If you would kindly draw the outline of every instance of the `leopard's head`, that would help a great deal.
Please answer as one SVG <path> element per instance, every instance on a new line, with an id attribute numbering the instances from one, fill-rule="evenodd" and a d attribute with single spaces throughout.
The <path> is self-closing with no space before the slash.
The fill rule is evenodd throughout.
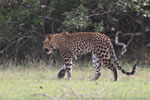
<path id="1" fill-rule="evenodd" d="M 48 54 L 52 54 L 55 49 L 56 51 L 57 45 L 57 43 L 56 38 L 57 38 L 56 34 L 48 34 L 43 42 L 43 50 Z"/>
<path id="2" fill-rule="evenodd" d="M 55 52 L 56 48 L 57 50 L 59 46 L 58 43 L 62 42 L 60 41 L 63 40 L 64 37 L 70 33 L 66 32 L 61 32 L 63 33 L 52 34 L 48 34 L 43 42 L 43 50 L 48 54 L 52 54 L 54 50 Z"/>

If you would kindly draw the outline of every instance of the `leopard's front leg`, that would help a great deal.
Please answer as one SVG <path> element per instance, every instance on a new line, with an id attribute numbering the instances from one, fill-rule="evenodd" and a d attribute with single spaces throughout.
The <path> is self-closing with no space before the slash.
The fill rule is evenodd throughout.
<path id="1" fill-rule="evenodd" d="M 65 60 L 66 72 L 67 72 L 68 80 L 70 80 L 72 76 L 72 59 L 70 58 L 66 59 Z"/>
<path id="2" fill-rule="evenodd" d="M 58 74 L 58 78 L 63 78 L 64 77 L 66 72 L 67 72 L 68 79 L 70 80 L 72 76 L 72 64 L 73 62 L 72 61 L 74 56 L 72 56 L 72 54 L 68 52 L 66 52 L 64 53 L 63 51 L 62 56 L 64 59 L 64 65 L 61 69 Z"/>
<path id="3" fill-rule="evenodd" d="M 66 68 L 65 63 L 63 67 L 62 67 L 58 73 L 58 77 L 59 79 L 64 78 L 64 77 L 66 73 Z"/>

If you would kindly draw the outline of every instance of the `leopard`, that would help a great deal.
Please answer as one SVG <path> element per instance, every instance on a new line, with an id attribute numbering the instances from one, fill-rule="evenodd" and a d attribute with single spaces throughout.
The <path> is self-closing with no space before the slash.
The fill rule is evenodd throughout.
<path id="1" fill-rule="evenodd" d="M 43 42 L 43 51 L 50 55 L 57 49 L 60 53 L 63 59 L 64 63 L 57 75 L 60 79 L 64 78 L 64 77 L 67 72 L 67 79 L 70 80 L 72 76 L 72 70 L 73 62 L 76 61 L 78 56 L 88 54 L 86 53 L 91 53 L 92 55 L 92 61 L 94 68 L 94 76 L 90 79 L 92 80 L 96 80 L 100 77 L 101 73 L 101 64 L 102 64 L 113 72 L 114 81 L 117 81 L 118 76 L 117 72 L 117 68 L 124 74 L 129 75 L 127 76 L 133 75 L 135 74 L 137 63 L 135 64 L 134 65 L 131 72 L 126 71 L 126 70 L 121 67 L 117 58 L 116 55 L 113 45 L 110 38 L 106 35 L 98 32 L 79 32 L 75 33 L 61 32 L 62 33 L 57 33 L 47 34 L 44 41 Z"/>

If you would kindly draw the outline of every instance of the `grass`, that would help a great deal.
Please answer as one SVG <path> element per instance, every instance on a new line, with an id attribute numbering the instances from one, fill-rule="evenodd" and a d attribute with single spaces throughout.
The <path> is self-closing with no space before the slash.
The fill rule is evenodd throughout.
<path id="1" fill-rule="evenodd" d="M 107 69 L 102 68 L 102 74 L 100 78 L 96 81 L 88 81 L 89 77 L 90 79 L 94 73 L 92 67 L 83 68 L 83 67 L 79 69 L 80 68 L 73 69 L 73 75 L 72 79 L 73 80 L 57 79 L 57 73 L 59 69 L 58 68 L 38 67 L 24 68 L 18 67 L 12 66 L 14 67 L 9 67 L 6 69 L 1 68 L 0 73 L 0 100 L 149 100 L 150 96 L 150 69 L 146 68 L 138 68 L 136 74 L 133 76 L 127 76 L 118 71 L 118 75 L 119 77 L 117 82 L 111 81 L 113 80 L 113 76 L 111 71 Z"/>

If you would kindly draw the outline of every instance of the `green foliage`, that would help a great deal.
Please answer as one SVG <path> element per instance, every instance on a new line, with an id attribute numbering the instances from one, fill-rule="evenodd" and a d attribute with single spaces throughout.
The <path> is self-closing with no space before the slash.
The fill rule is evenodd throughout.
<path id="1" fill-rule="evenodd" d="M 64 24 L 64 26 L 68 27 L 67 30 L 71 29 L 70 30 L 73 28 L 76 29 L 80 29 L 81 30 L 87 27 L 91 24 L 91 21 L 88 16 L 88 12 L 86 8 L 82 5 L 81 5 L 77 8 L 79 9 L 74 9 L 73 11 L 69 12 L 65 12 L 64 16 L 65 14 L 66 16 L 65 20 L 63 24 Z"/>
<path id="2" fill-rule="evenodd" d="M 149 26 L 149 24 L 148 23 L 144 23 L 144 21 L 149 19 L 150 15 L 149 7 L 150 5 L 149 0 L 120 0 L 112 0 L 114 1 L 106 0 L 95 0 L 97 1 L 91 0 L 83 0 L 80 5 L 80 6 L 76 8 L 71 11 L 65 13 L 66 17 L 64 24 L 66 27 L 71 26 L 71 28 L 69 27 L 70 30 L 82 28 L 79 30 L 88 30 L 89 26 L 92 27 L 91 30 L 89 31 L 93 31 L 96 30 L 100 32 L 102 32 L 105 30 L 106 32 L 110 30 L 112 26 L 113 27 L 114 27 L 120 31 L 128 31 L 126 32 L 139 31 L 138 28 L 144 25 L 145 26 Z M 128 30 L 126 29 L 126 25 L 130 25 L 130 27 L 134 27 L 135 25 L 136 24 L 141 24 L 134 29 L 136 30 L 130 29 Z M 101 25 L 102 29 L 99 28 Z M 144 30 L 145 29 L 141 29 L 140 31 Z M 92 26 L 98 25 L 95 27 Z M 82 19 L 84 19 L 84 23 L 83 21 Z M 138 22 L 140 21 L 141 23 Z"/>
<path id="3" fill-rule="evenodd" d="M 150 23 L 150 4 L 149 0 L 37 0 L 1 0 L 0 3 L 0 53 L 1 57 L 6 58 L 12 58 L 18 60 L 24 59 L 29 56 L 36 58 L 41 58 L 43 54 L 42 51 L 42 42 L 44 38 L 47 33 L 55 33 L 65 31 L 73 32 L 84 31 L 91 31 L 102 32 L 110 36 L 114 36 L 117 31 L 121 31 L 123 39 L 120 40 L 123 42 L 127 42 L 132 35 L 125 35 L 123 34 L 130 33 L 136 36 L 141 36 L 138 38 L 134 38 L 134 42 L 129 45 L 133 48 L 137 48 L 136 44 L 140 44 L 149 45 L 150 39 L 149 41 Z M 136 42 L 142 39 L 141 44 Z M 137 35 L 138 32 L 141 35 Z"/>
<path id="4" fill-rule="evenodd" d="M 34 0 L 30 1 L 25 0 L 21 2 L 18 2 L 14 0 L 15 1 L 9 2 L 1 2 L 0 16 L 2 16 L 0 25 L 1 27 L 0 31 L 1 41 L 1 46 L 0 48 L 2 53 L 7 54 L 7 56 L 11 57 L 23 57 L 23 55 L 28 53 L 28 51 L 33 51 L 31 50 L 35 47 L 34 44 L 38 44 L 40 43 L 36 42 L 41 40 L 41 37 L 37 36 L 37 34 L 40 35 L 42 34 L 42 28 L 43 22 L 39 15 L 38 14 L 43 12 L 43 9 L 37 9 L 40 8 L 37 3 L 36 1 L 34 4 Z M 28 50 L 26 49 L 27 47 L 28 49 Z M 36 49 L 35 52 L 37 51 Z"/>
<path id="5" fill-rule="evenodd" d="M 74 0 L 47 0 L 42 1 L 32 0 L 14 0 L 10 1 L 4 0 L 5 1 L 0 1 L 0 47 L 0 55 L 1 55 L 6 58 L 12 58 L 18 60 L 25 59 L 29 54 L 29 56 L 37 58 L 42 56 L 42 42 L 44 38 L 46 33 L 56 32 L 62 28 L 61 23 L 62 25 L 62 21 L 64 18 L 63 13 L 68 10 L 72 8 L 69 7 L 74 7 L 78 4 L 78 0 L 76 3 Z"/>
<path id="6" fill-rule="evenodd" d="M 111 37 L 110 38 L 114 39 L 115 35 L 118 32 L 122 32 L 119 36 L 119 40 L 117 41 L 127 44 L 127 45 L 129 49 L 133 54 L 134 50 L 134 49 L 139 48 L 143 45 L 147 46 L 150 42 L 149 38 L 150 38 L 148 34 L 150 33 L 150 12 L 149 7 L 150 9 L 150 4 L 149 0 L 81 0 L 80 6 L 77 7 L 70 11 L 65 12 L 66 17 L 64 21 L 63 25 L 66 26 L 66 30 L 71 32 L 82 31 L 92 31 L 101 32 L 106 34 Z"/>
<path id="7" fill-rule="evenodd" d="M 105 31 L 103 23 L 102 22 L 100 23 L 94 23 L 94 31 L 99 32 L 104 32 Z"/>

